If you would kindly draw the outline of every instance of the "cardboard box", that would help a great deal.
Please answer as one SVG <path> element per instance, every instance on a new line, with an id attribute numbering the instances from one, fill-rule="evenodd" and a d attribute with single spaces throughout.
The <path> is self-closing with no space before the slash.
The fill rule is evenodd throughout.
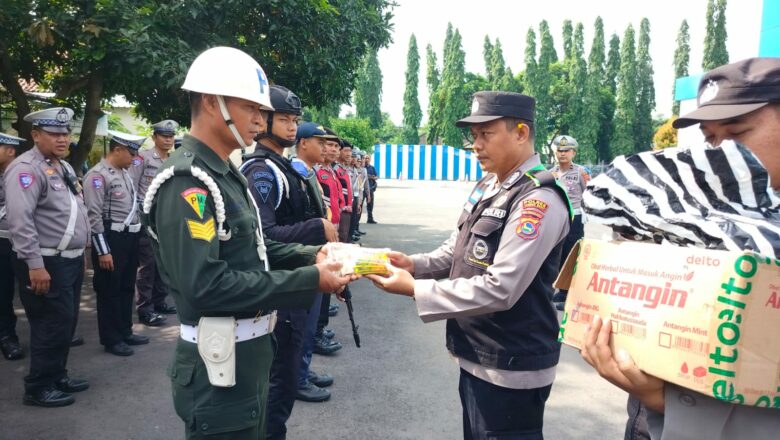
<path id="1" fill-rule="evenodd" d="M 572 250 L 555 284 L 559 288 L 569 290 L 560 331 L 560 340 L 567 345 L 581 348 L 588 324 L 595 314 L 611 320 L 614 349 L 624 348 L 643 371 L 686 388 L 720 399 L 747 405 L 780 408 L 780 261 L 748 252 L 733 252 L 631 242 L 611 242 L 583 239 Z"/>

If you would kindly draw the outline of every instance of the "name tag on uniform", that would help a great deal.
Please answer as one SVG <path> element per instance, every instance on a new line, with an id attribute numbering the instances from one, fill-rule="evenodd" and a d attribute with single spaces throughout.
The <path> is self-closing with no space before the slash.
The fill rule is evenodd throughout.
<path id="1" fill-rule="evenodd" d="M 507 211 L 503 209 L 490 207 L 492 208 L 488 208 L 483 211 L 482 216 L 493 217 L 498 219 L 502 219 L 506 217 L 507 213 Z"/>

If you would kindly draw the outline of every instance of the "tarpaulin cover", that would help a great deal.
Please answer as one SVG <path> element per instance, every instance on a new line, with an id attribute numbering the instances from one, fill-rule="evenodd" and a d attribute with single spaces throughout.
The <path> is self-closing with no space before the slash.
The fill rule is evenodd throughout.
<path id="1" fill-rule="evenodd" d="M 667 241 L 678 245 L 737 251 L 752 250 L 764 255 L 780 258 L 780 199 L 770 185 L 767 171 L 756 157 L 744 146 L 728 141 L 716 149 L 706 144 L 689 148 L 675 148 L 617 157 L 604 173 L 591 180 L 583 197 L 583 206 L 588 221 L 607 225 L 625 238 L 639 240 Z"/>

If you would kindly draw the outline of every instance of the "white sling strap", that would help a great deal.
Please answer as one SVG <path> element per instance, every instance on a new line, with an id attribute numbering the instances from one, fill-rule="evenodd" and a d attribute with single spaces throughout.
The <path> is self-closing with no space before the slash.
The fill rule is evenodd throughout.
<path id="1" fill-rule="evenodd" d="M 70 203 L 70 213 L 66 230 L 56 249 L 59 251 L 63 251 L 66 250 L 74 235 L 77 216 L 78 214 L 78 206 L 76 198 L 71 191 L 68 191 Z"/>
<path id="2" fill-rule="evenodd" d="M 135 201 L 137 196 L 136 188 L 132 181 L 129 177 L 127 170 L 123 169 L 123 178 L 125 182 L 129 182 L 132 193 L 132 200 Z M 133 202 L 132 204 L 133 206 L 131 210 L 128 215 L 122 223 L 126 227 L 130 225 L 130 223 L 134 217 L 138 207 L 137 203 Z"/>

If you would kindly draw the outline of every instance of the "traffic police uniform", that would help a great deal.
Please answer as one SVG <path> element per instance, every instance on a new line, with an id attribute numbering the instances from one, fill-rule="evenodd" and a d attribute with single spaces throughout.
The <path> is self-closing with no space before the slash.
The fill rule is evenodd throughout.
<path id="1" fill-rule="evenodd" d="M 20 291 L 20 297 L 30 325 L 30 372 L 25 378 L 25 404 L 56 406 L 74 403 L 71 395 L 56 392 L 81 391 L 89 386 L 84 381 L 69 380 L 66 368 L 70 345 L 77 321 L 84 270 L 83 254 L 89 236 L 89 223 L 80 185 L 71 166 L 63 160 L 44 156 L 39 148 L 35 146 L 15 159 L 5 172 L 4 179 L 6 193 L 7 221 L 14 252 L 14 268 Z M 73 110 L 65 108 L 54 108 L 28 114 L 24 119 L 32 123 L 34 128 L 52 133 L 69 133 Z M 45 268 L 51 279 L 48 293 L 37 295 L 30 289 L 29 270 Z"/>
<path id="2" fill-rule="evenodd" d="M 8 227 L 3 174 L 4 169 L 0 169 L 0 349 L 7 360 L 17 360 L 23 357 L 24 353 L 19 344 L 16 332 L 16 317 L 13 305 L 13 298 L 15 289 L 13 268 L 11 256 L 12 249 Z M 5 153 L 5 149 L 17 149 L 24 139 L 0 132 L 0 152 Z M 10 165 L 5 163 L 4 167 Z"/>
<path id="3" fill-rule="evenodd" d="M 136 275 L 138 267 L 138 243 L 141 227 L 135 186 L 127 169 L 116 167 L 105 157 L 87 173 L 84 179 L 85 185 L 84 193 L 90 222 L 92 238 L 93 286 L 97 295 L 97 307 L 100 342 L 108 352 L 122 356 L 134 354 L 129 345 L 138 345 L 148 343 L 148 338 L 132 334 L 132 314 Z M 111 143 L 128 149 L 134 156 L 146 138 L 114 131 L 109 131 L 112 136 Z M 101 269 L 98 256 L 111 255 L 113 262 L 113 270 Z"/>
<path id="4" fill-rule="evenodd" d="M 542 438 L 543 405 L 549 394 L 560 352 L 557 314 L 550 300 L 553 281 L 557 275 L 562 242 L 569 229 L 570 211 L 565 192 L 541 164 L 537 155 L 533 155 L 511 172 L 503 182 L 498 182 L 495 175 L 489 174 L 478 183 L 466 203 L 451 237 L 438 249 L 430 253 L 412 256 L 415 279 L 414 292 L 418 312 L 424 323 L 447 318 L 446 345 L 461 369 L 460 387 L 465 438 Z M 503 92 L 478 92 L 474 96 L 472 115 L 460 121 L 459 126 L 490 121 L 504 117 L 533 121 L 534 99 L 523 95 Z"/>
<path id="5" fill-rule="evenodd" d="M 265 437 L 265 408 L 267 400 L 268 375 L 273 356 L 273 332 L 276 308 L 307 308 L 313 301 L 320 283 L 318 266 L 312 266 L 321 247 L 265 241 L 257 208 L 247 188 L 248 182 L 233 164 L 195 137 L 185 135 L 180 148 L 174 152 L 152 182 L 144 199 L 142 220 L 154 242 L 155 253 L 161 275 L 176 303 L 182 327 L 170 373 L 175 411 L 185 423 L 186 438 L 258 439 Z M 240 147 L 247 147 L 232 120 L 225 101 L 225 96 L 248 100 L 266 111 L 273 111 L 267 91 L 267 78 L 259 64 L 243 51 L 227 47 L 214 47 L 200 54 L 191 65 L 182 88 L 192 93 L 209 94 L 218 102 L 223 119 Z M 272 263 L 274 271 L 267 270 Z"/>
<path id="6" fill-rule="evenodd" d="M 162 325 L 165 320 L 164 314 L 171 314 L 176 313 L 176 309 L 166 303 L 167 290 L 157 270 L 150 238 L 143 231 L 139 240 L 139 264 L 136 281 L 137 311 L 140 320 L 146 324 L 152 326 Z M 152 180 L 164 162 L 156 147 L 139 152 L 136 162 L 139 166 L 134 165 L 131 170 L 138 189 L 137 194 L 139 205 L 143 201 Z M 171 120 L 164 120 L 153 125 L 153 133 L 163 135 L 174 135 L 179 126 L 178 122 Z"/>
<path id="7" fill-rule="evenodd" d="M 261 142 L 274 142 L 282 148 L 294 146 L 295 142 L 280 138 L 271 131 L 274 113 L 301 114 L 300 100 L 286 88 L 279 86 L 270 86 L 271 102 L 275 110 L 268 116 L 269 124 L 265 133 L 257 136 L 258 143 L 254 152 L 246 156 L 240 170 L 249 182 L 250 193 L 258 206 L 264 233 L 270 239 L 287 243 L 298 243 L 308 245 L 323 245 L 327 242 L 322 220 L 324 213 L 316 200 L 316 189 L 309 184 L 307 179 L 295 168 L 290 160 L 276 153 Z M 295 402 L 308 310 L 303 308 L 290 309 L 278 309 L 277 314 L 278 322 L 274 332 L 277 342 L 276 354 L 271 367 L 269 382 L 267 439 L 283 439 L 286 435 L 286 422 L 290 416 Z M 313 123 L 304 123 L 297 129 L 298 137 L 324 136 L 326 132 Z"/>
<path id="8" fill-rule="evenodd" d="M 571 203 L 574 215 L 571 227 L 563 245 L 559 269 L 561 268 L 576 242 L 584 237 L 584 226 L 582 218 L 582 197 L 590 177 L 589 172 L 582 166 L 571 162 L 569 170 L 564 170 L 558 165 L 554 166 L 550 171 L 555 178 L 565 189 Z M 572 136 L 561 135 L 553 138 L 553 145 L 556 151 L 570 149 L 576 150 L 578 143 Z M 563 310 L 567 291 L 559 291 L 553 299 L 558 310 Z"/>

